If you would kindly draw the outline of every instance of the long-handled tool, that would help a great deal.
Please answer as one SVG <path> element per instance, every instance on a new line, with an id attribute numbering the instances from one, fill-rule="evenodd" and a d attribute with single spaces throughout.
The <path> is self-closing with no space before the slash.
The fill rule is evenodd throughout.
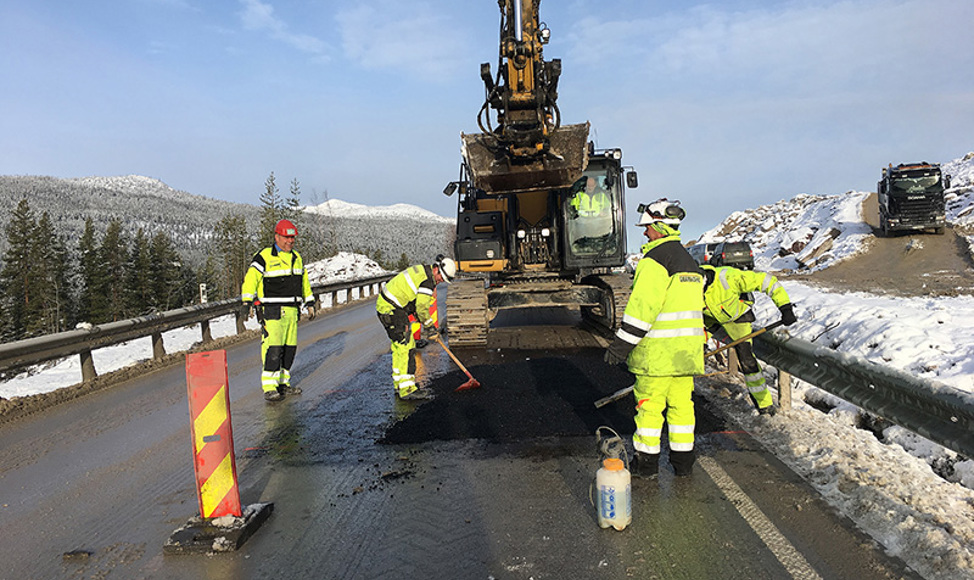
<path id="1" fill-rule="evenodd" d="M 436 336 L 435 339 L 445 351 L 466 375 L 470 379 L 455 389 L 457 392 L 479 388 L 482 386 L 471 374 L 461 362 L 450 350 L 443 342 L 439 336 Z"/>
<path id="2" fill-rule="evenodd" d="M 712 351 L 706 352 L 704 356 L 713 356 L 728 349 L 763 333 L 778 327 L 783 324 L 780 320 L 756 330 L 751 333 Z M 622 398 L 634 390 L 634 385 L 622 389 L 610 395 L 601 399 L 597 400 L 594 404 L 596 408 L 600 408 L 609 403 L 613 402 Z"/>

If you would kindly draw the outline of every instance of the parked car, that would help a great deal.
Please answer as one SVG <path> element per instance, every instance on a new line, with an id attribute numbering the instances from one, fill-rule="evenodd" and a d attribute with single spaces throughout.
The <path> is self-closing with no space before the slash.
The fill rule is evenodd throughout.
<path id="1" fill-rule="evenodd" d="M 717 244 L 709 263 L 714 266 L 728 266 L 740 269 L 749 270 L 753 270 L 754 266 L 753 253 L 748 243 L 743 241 L 739 242 L 724 242 Z"/>
<path id="2" fill-rule="evenodd" d="M 713 255 L 714 250 L 719 245 L 716 243 L 700 243 L 692 246 L 687 250 L 697 263 L 701 265 L 704 264 L 709 263 Z"/>

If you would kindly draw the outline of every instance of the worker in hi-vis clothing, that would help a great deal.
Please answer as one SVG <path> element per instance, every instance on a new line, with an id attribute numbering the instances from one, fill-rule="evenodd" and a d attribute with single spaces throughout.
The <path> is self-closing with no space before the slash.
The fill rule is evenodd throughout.
<path id="1" fill-rule="evenodd" d="M 741 270 L 727 266 L 721 267 L 702 265 L 701 270 L 705 276 L 704 304 L 703 311 L 705 327 L 720 342 L 729 343 L 752 333 L 752 323 L 756 319 L 751 307 L 754 303 L 753 292 L 762 292 L 769 296 L 781 313 L 781 321 L 786 327 L 797 321 L 789 296 L 776 277 L 769 273 Z M 735 345 L 735 350 L 748 392 L 759 413 L 773 416 L 776 412 L 771 393 L 767 386 L 761 367 L 753 353 L 752 341 L 750 339 Z"/>
<path id="2" fill-rule="evenodd" d="M 316 316 L 315 301 L 301 256 L 293 249 L 297 235 L 297 229 L 293 223 L 285 219 L 276 224 L 273 245 L 263 249 L 255 255 L 247 271 L 242 285 L 241 294 L 247 319 L 252 307 L 262 325 L 262 363 L 261 385 L 266 401 L 279 401 L 287 394 L 300 394 L 300 388 L 290 384 L 290 370 L 297 351 L 297 325 L 300 315 L 300 308 L 306 305 L 310 319 Z"/>
<path id="3" fill-rule="evenodd" d="M 392 376 L 396 394 L 400 399 L 409 400 L 429 399 L 433 395 L 428 388 L 419 388 L 416 383 L 411 352 L 416 345 L 410 326 L 409 315 L 413 314 L 423 326 L 429 339 L 436 339 L 439 333 L 430 316 L 430 307 L 436 286 L 442 282 L 450 282 L 456 277 L 457 269 L 455 261 L 439 254 L 432 265 L 414 265 L 402 271 L 384 284 L 376 300 L 377 316 L 385 328 L 391 341 L 392 361 Z"/>
<path id="4" fill-rule="evenodd" d="M 638 477 L 653 477 L 658 474 L 664 413 L 668 431 L 670 464 L 677 476 L 690 476 L 695 459 L 694 448 L 695 413 L 692 398 L 693 376 L 704 374 L 703 351 L 705 336 L 702 312 L 703 302 L 703 277 L 696 263 L 680 242 L 679 226 L 685 214 L 679 203 L 660 199 L 648 205 L 640 205 L 641 218 L 636 225 L 645 227 L 644 234 L 650 241 L 641 248 L 644 254 L 636 267 L 631 295 L 625 309 L 621 325 L 605 354 L 605 361 L 610 364 L 627 363 L 629 371 L 635 375 L 634 395 L 636 399 L 633 474 Z"/>

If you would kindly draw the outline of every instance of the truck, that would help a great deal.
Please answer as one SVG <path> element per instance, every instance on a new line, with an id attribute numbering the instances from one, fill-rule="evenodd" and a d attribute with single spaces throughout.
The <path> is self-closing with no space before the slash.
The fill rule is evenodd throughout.
<path id="1" fill-rule="evenodd" d="M 551 32 L 539 19 L 540 0 L 498 0 L 501 19 L 497 73 L 492 75 L 490 62 L 479 67 L 486 97 L 477 117 L 480 133 L 461 134 L 461 160 L 459 176 L 443 190 L 448 197 L 457 194 L 457 223 L 454 250 L 460 275 L 447 292 L 447 322 L 452 346 L 486 346 L 491 319 L 502 309 L 549 307 L 578 307 L 584 319 L 609 331 L 618 327 L 629 296 L 631 281 L 624 273 L 626 254 L 625 189 L 638 187 L 637 172 L 623 164 L 620 148 L 597 149 L 588 139 L 589 123 L 562 125 L 556 94 L 561 73 L 561 59 L 545 60 L 542 52 Z"/>
<path id="2" fill-rule="evenodd" d="M 942 173 L 940 164 L 920 163 L 899 164 L 895 167 L 891 164 L 882 170 L 882 177 L 877 186 L 880 229 L 885 236 L 898 231 L 920 231 L 932 229 L 936 234 L 943 234 L 946 225 L 945 212 L 945 190 L 950 188 L 950 176 Z"/>

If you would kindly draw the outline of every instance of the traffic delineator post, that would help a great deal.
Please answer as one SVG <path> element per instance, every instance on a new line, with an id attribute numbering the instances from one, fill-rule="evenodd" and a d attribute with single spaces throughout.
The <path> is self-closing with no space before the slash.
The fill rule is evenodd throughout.
<path id="1" fill-rule="evenodd" d="M 236 550 L 268 517 L 273 508 L 273 503 L 253 504 L 243 509 L 240 501 L 233 444 L 226 351 L 220 350 L 188 354 L 186 358 L 186 372 L 197 496 L 199 505 L 199 515 L 174 532 L 164 546 L 164 553 L 178 553 L 229 551 Z"/>
<path id="2" fill-rule="evenodd" d="M 216 518 L 228 515 L 238 517 L 242 516 L 233 446 L 226 355 L 225 350 L 188 354 L 186 360 L 187 389 L 189 402 L 197 493 L 201 517 L 206 518 Z"/>

